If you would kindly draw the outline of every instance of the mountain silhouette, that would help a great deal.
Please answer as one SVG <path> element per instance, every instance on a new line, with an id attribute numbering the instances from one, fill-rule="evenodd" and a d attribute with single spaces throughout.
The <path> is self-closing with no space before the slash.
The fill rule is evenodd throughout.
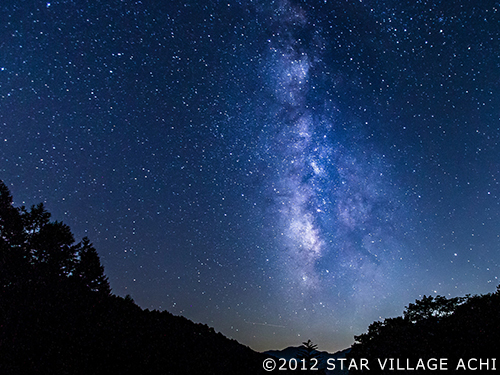
<path id="1" fill-rule="evenodd" d="M 338 359 L 342 358 L 346 358 L 346 355 L 350 352 L 351 348 L 348 348 L 334 353 L 330 353 L 326 351 L 321 351 L 315 350 L 314 353 L 319 362 L 318 365 L 318 369 L 322 370 L 324 374 L 330 375 L 339 374 L 347 374 L 349 371 L 340 369 Z M 288 362 L 289 360 L 293 358 L 300 361 L 302 357 L 303 353 L 304 346 L 303 345 L 299 346 L 290 346 L 284 349 L 280 350 L 268 350 L 263 353 L 267 355 L 279 359 L 284 359 Z M 332 368 L 331 363 L 336 364 L 335 369 L 328 370 L 328 367 Z M 330 363 L 330 366 L 327 365 Z M 328 359 L 330 362 L 328 363 Z M 314 372 L 318 373 L 317 371 Z"/>

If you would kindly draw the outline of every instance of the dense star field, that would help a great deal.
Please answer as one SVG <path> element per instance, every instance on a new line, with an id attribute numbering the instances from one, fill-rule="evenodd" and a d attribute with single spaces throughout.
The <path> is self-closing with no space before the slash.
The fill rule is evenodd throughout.
<path id="1" fill-rule="evenodd" d="M 55 219 L 70 225 L 78 240 L 87 235 L 98 251 L 115 295 L 130 295 L 143 308 L 166 310 L 209 325 L 255 350 L 278 349 L 312 339 L 322 351 L 344 349 L 375 320 L 401 314 L 405 306 L 424 295 L 454 296 L 495 291 L 500 270 L 500 145 L 500 5 L 498 1 L 301 0 L 181 1 L 5 1 L 0 6 L 0 175 L 13 194 L 16 206 L 44 203 Z"/>

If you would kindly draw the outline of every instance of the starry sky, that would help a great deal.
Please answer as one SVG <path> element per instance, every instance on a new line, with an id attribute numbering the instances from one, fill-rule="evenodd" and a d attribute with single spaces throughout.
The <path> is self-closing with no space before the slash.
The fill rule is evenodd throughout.
<path id="1" fill-rule="evenodd" d="M 375 320 L 401 315 L 407 304 L 424 295 L 454 296 L 495 291 L 500 271 L 500 1 L 301 0 L 217 0 L 155 1 L 112 0 L 4 1 L 0 4 L 0 176 L 10 188 L 17 206 L 44 203 L 54 219 L 68 223 L 78 240 L 87 235 L 97 249 L 115 295 L 131 295 L 142 308 L 165 310 L 211 326 L 255 350 L 279 349 L 311 339 L 323 350 L 333 351 L 345 348 Z"/>

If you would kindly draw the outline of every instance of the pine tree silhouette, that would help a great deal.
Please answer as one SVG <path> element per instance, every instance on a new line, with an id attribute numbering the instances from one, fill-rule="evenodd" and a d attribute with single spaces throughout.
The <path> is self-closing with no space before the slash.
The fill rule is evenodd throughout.
<path id="1" fill-rule="evenodd" d="M 0 179 L 0 278 L 2 288 L 11 288 L 16 285 L 25 285 L 39 284 L 50 285 L 65 279 L 77 280 L 80 284 L 91 290 L 109 295 L 111 291 L 108 280 L 104 274 L 104 269 L 100 262 L 97 252 L 87 238 L 76 244 L 74 237 L 69 227 L 61 222 L 50 222 L 50 216 L 43 204 L 34 205 L 28 210 L 23 206 L 19 208 L 14 207 L 12 197 L 6 185 Z"/>
<path id="2" fill-rule="evenodd" d="M 28 251 L 24 245 L 23 222 L 19 210 L 13 206 L 13 199 L 6 185 L 0 179 L 0 287 L 2 291 L 6 291 L 18 286 L 21 281 L 21 275 L 28 267 Z"/>
<path id="3" fill-rule="evenodd" d="M 101 264 L 96 250 L 91 243 L 89 239 L 86 236 L 82 241 L 81 245 L 78 251 L 79 262 L 75 265 L 75 277 L 86 287 L 93 291 L 109 295 L 111 291 L 109 284 L 108 279 L 104 274 L 104 268 Z"/>
<path id="4" fill-rule="evenodd" d="M 321 354 L 317 351 L 318 345 L 313 343 L 309 338 L 306 342 L 303 342 L 298 355 L 299 360 L 305 360 L 305 365 L 307 369 L 311 369 L 313 366 L 317 369 L 319 369 L 319 358 Z"/>

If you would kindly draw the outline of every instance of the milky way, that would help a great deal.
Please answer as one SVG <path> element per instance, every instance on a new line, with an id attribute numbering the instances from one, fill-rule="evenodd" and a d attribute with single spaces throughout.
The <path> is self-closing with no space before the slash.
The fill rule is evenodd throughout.
<path id="1" fill-rule="evenodd" d="M 170 1 L 156 4 L 134 1 L 60 1 L 25 3 L 7 0 L 0 5 L 0 177 L 11 188 L 17 206 L 44 202 L 55 219 L 69 224 L 78 240 L 87 235 L 97 248 L 114 293 L 124 296 L 129 293 L 142 308 L 167 310 L 207 325 L 257 350 L 278 349 L 312 339 L 323 350 L 344 349 L 375 320 L 401 314 L 407 304 L 424 295 L 450 296 L 491 292 L 497 286 L 500 269 L 499 142 L 500 23 L 498 2 L 413 2 L 365 0 L 349 1 Z"/>
<path id="2" fill-rule="evenodd" d="M 317 195 L 314 178 L 322 172 L 313 155 L 322 145 L 315 140 L 317 130 L 307 105 L 307 92 L 309 88 L 309 72 L 311 63 L 307 53 L 293 46 L 298 42 L 292 36 L 285 37 L 284 46 L 274 47 L 271 40 L 269 50 L 271 64 L 277 64 L 272 70 L 275 75 L 273 85 L 275 89 L 274 95 L 281 120 L 274 142 L 278 145 L 279 172 L 272 191 L 276 197 L 276 209 L 280 214 L 285 238 L 284 245 L 286 252 L 280 259 L 286 267 L 306 285 L 312 286 L 317 283 L 317 277 L 315 273 L 316 263 L 321 257 L 324 250 L 323 236 L 317 224 L 317 216 L 320 210 L 316 203 Z M 306 22 L 301 10 L 293 7 L 285 2 L 281 5 L 277 17 L 284 18 L 285 23 L 280 25 L 283 29 L 276 31 L 278 35 L 288 33 L 289 28 L 302 28 Z"/>
<path id="3" fill-rule="evenodd" d="M 312 78 L 314 69 L 319 70 L 322 64 L 321 48 L 324 44 L 316 30 L 304 30 L 309 23 L 301 8 L 284 1 L 279 5 L 273 25 L 275 41 L 269 39 L 268 64 L 265 68 L 271 71 L 267 78 L 271 81 L 273 104 L 271 108 L 276 111 L 278 120 L 273 126 L 272 157 L 276 159 L 276 173 L 271 184 L 274 208 L 278 214 L 283 237 L 282 248 L 277 255 L 287 273 L 286 278 L 299 285 L 299 293 L 305 293 L 301 288 L 328 289 L 345 278 L 356 288 L 352 293 L 359 297 L 366 287 L 358 279 L 369 273 L 369 285 L 379 283 L 380 274 L 388 274 L 385 264 L 390 256 L 394 258 L 395 238 L 385 229 L 395 224 L 394 212 L 399 206 L 394 200 L 394 192 L 384 175 L 389 167 L 380 161 L 381 157 L 369 142 L 357 144 L 356 149 L 346 148 L 336 134 L 336 128 L 341 126 L 335 116 L 335 104 L 331 98 L 325 98 L 319 103 L 311 94 L 316 85 L 324 86 L 328 79 L 318 70 Z M 306 46 L 298 35 L 311 41 Z M 360 136 L 354 132 L 350 136 Z"/>

